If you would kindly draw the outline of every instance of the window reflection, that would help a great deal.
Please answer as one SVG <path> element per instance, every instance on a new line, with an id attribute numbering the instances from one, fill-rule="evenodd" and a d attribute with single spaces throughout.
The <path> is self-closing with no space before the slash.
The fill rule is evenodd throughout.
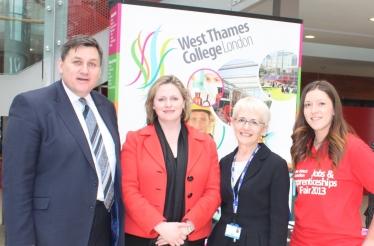
<path id="1" fill-rule="evenodd" d="M 38 2 L 34 0 L 2 0 L 0 3 L 0 74 L 15 74 L 43 59 L 44 20 L 44 3 Z"/>

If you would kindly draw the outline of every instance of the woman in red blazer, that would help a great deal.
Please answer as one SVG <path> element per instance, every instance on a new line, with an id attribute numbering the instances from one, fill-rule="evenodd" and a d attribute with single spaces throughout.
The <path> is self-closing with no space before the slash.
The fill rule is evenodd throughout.
<path id="1" fill-rule="evenodd" d="M 216 146 L 213 140 L 209 135 L 198 131 L 185 123 L 189 120 L 190 111 L 189 92 L 175 76 L 163 76 L 154 83 L 149 92 L 145 105 L 147 113 L 147 126 L 135 132 L 128 132 L 121 154 L 121 164 L 123 172 L 122 183 L 124 202 L 126 210 L 125 223 L 125 238 L 127 246 L 176 245 L 203 246 L 205 239 L 211 232 L 211 219 L 220 204 L 220 174 Z"/>

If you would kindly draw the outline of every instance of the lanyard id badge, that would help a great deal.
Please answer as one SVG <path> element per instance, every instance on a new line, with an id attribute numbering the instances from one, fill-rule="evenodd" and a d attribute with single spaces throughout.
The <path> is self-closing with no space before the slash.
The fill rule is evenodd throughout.
<path id="1" fill-rule="evenodd" d="M 236 224 L 234 223 L 230 223 L 232 224 L 227 224 L 226 228 L 225 235 L 226 236 L 233 239 L 234 243 L 235 241 L 240 239 L 241 229 L 243 229 Z"/>
<path id="2" fill-rule="evenodd" d="M 231 177 L 231 183 L 233 195 L 233 205 L 234 223 L 227 224 L 225 234 L 225 236 L 232 238 L 235 243 L 240 238 L 241 228 L 239 225 L 235 224 L 235 222 L 237 214 L 239 199 L 239 192 L 246 172 L 255 154 L 256 154 L 260 147 L 260 145 L 259 144 L 248 161 L 246 165 L 239 178 L 238 188 L 236 193 L 234 188 L 235 186 L 234 177 L 235 169 L 234 164 L 232 167 L 231 172 L 232 170 Z M 236 162 L 236 155 L 234 158 L 234 162 Z"/>

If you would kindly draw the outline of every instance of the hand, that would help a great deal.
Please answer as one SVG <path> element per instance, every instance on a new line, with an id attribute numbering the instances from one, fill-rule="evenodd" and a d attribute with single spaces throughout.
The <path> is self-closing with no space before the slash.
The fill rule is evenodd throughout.
<path id="1" fill-rule="evenodd" d="M 190 234 L 188 230 L 189 225 L 187 223 L 187 227 L 181 227 L 179 228 L 182 233 L 187 236 Z"/>
<path id="2" fill-rule="evenodd" d="M 192 221 L 191 223 L 186 222 L 186 223 L 177 223 L 179 224 L 179 228 L 182 233 L 187 236 L 190 234 L 188 228 L 189 227 L 194 228 Z M 156 242 L 156 245 L 165 245 L 169 244 L 161 237 L 163 236 L 159 236 Z M 192 222 L 192 227 L 191 225 Z M 186 225 L 187 224 L 187 227 Z"/>
<path id="3" fill-rule="evenodd" d="M 159 236 L 157 239 L 156 243 L 154 244 L 159 245 L 167 245 L 168 243 L 161 237 L 163 236 Z"/>
<path id="4" fill-rule="evenodd" d="M 195 228 L 193 223 L 191 222 L 193 221 L 188 220 L 184 223 L 185 225 L 181 227 L 179 227 L 179 228 L 184 235 L 188 236 L 191 232 L 192 231 L 194 231 L 194 227 Z M 188 229 L 189 227 L 190 229 L 190 230 Z"/>
<path id="5" fill-rule="evenodd" d="M 158 245 L 166 245 L 163 243 L 169 244 L 172 246 L 176 246 L 183 245 L 186 238 L 186 235 L 179 229 L 182 228 L 187 228 L 189 225 L 185 223 L 173 222 L 162 222 L 160 223 L 154 227 L 154 230 L 159 233 L 160 237 L 158 239 L 156 243 Z"/>
<path id="6" fill-rule="evenodd" d="M 190 234 L 188 230 L 188 227 L 191 226 L 187 224 L 187 227 L 185 222 L 184 224 L 179 226 L 179 230 L 185 235 L 188 236 Z M 156 243 L 156 245 L 168 245 L 169 243 L 165 240 L 161 237 L 163 236 L 158 236 Z"/>
<path id="7" fill-rule="evenodd" d="M 158 236 L 156 243 L 156 245 L 169 245 L 169 243 L 164 240 L 161 236 Z"/>
<path id="8" fill-rule="evenodd" d="M 195 227 L 193 222 L 191 220 L 187 220 L 184 222 L 190 226 L 188 226 L 187 229 L 187 233 L 189 234 L 193 232 L 194 230 L 195 232 Z M 188 231 L 188 227 L 191 229 L 189 230 Z"/>

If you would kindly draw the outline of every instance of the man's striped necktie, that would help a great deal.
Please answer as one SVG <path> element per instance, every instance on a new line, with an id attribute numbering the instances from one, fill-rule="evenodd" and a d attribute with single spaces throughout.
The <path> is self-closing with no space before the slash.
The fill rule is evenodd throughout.
<path id="1" fill-rule="evenodd" d="M 91 144 L 93 152 L 96 158 L 96 161 L 99 167 L 100 167 L 101 179 L 104 192 L 104 204 L 108 211 L 110 211 L 111 206 L 113 202 L 114 194 L 114 185 L 110 168 L 107 154 L 101 133 L 94 115 L 92 111 L 86 102 L 85 98 L 80 98 L 79 100 L 84 106 L 83 116 L 87 125 Z"/>

